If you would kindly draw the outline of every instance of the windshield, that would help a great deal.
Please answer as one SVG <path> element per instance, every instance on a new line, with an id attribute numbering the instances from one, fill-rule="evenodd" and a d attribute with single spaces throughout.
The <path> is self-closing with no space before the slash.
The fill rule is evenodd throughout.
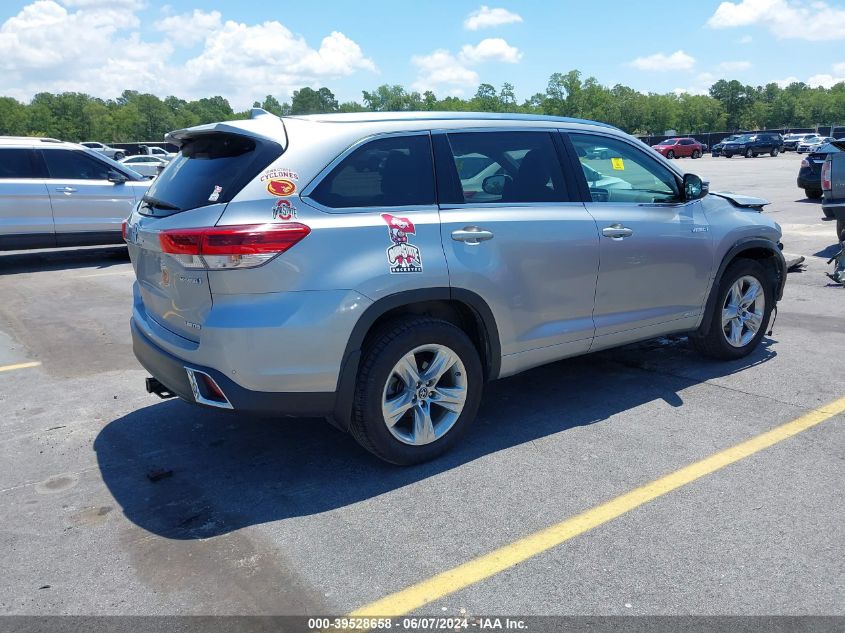
<path id="1" fill-rule="evenodd" d="M 676 144 L 677 140 L 678 139 L 667 139 L 659 143 L 659 145 L 672 145 Z"/>
<path id="2" fill-rule="evenodd" d="M 150 208 L 171 211 L 181 211 L 229 201 L 251 180 L 282 153 L 281 146 L 270 141 L 263 142 L 242 135 L 226 133 L 211 133 L 196 136 L 185 141 L 179 152 L 156 179 L 144 197 L 144 203 L 140 209 L 141 213 Z"/>

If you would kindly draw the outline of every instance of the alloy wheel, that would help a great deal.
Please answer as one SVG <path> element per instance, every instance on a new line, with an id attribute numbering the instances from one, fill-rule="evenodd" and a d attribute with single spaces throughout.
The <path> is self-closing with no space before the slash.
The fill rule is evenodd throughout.
<path id="1" fill-rule="evenodd" d="M 763 319 L 765 312 L 765 294 L 759 280 L 753 276 L 747 275 L 739 278 L 731 287 L 727 294 L 722 311 L 722 331 L 728 343 L 733 347 L 740 348 L 751 342 L 763 325 Z"/>
<path id="2" fill-rule="evenodd" d="M 459 356 L 445 345 L 429 344 L 413 349 L 399 360 L 390 372 L 382 393 L 382 412 L 385 425 L 394 437 L 405 444 L 420 446 L 434 442 L 449 432 L 461 415 L 467 396 L 467 379 L 465 367 Z"/>

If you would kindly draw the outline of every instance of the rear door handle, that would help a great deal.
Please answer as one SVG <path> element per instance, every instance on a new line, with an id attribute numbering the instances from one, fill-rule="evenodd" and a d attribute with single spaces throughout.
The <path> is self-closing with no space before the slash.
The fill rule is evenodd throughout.
<path id="1" fill-rule="evenodd" d="M 614 239 L 620 239 L 631 236 L 633 233 L 632 229 L 625 227 L 618 223 L 602 229 L 602 235 Z"/>
<path id="2" fill-rule="evenodd" d="M 477 244 L 482 241 L 491 240 L 494 236 L 491 231 L 484 230 L 476 226 L 470 226 L 456 230 L 451 233 L 452 239 L 456 241 L 464 242 L 468 244 Z"/>
<path id="3" fill-rule="evenodd" d="M 57 193 L 58 192 L 67 193 L 73 193 L 77 191 L 78 190 L 72 187 L 67 186 L 65 187 L 60 187 L 56 188 Z"/>

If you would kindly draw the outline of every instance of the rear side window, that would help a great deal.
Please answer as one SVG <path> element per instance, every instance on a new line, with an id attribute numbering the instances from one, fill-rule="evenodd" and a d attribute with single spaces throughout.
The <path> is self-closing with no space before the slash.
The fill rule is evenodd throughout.
<path id="1" fill-rule="evenodd" d="M 33 150 L 24 148 L 2 148 L 0 151 L 0 179 L 17 179 L 36 178 L 40 177 L 33 165 Z"/>
<path id="2" fill-rule="evenodd" d="M 55 149 L 41 151 L 46 163 L 50 178 L 66 180 L 107 180 L 111 167 L 105 163 L 91 157 L 80 151 Z"/>
<path id="3" fill-rule="evenodd" d="M 561 202 L 570 200 L 564 184 L 563 173 L 551 135 L 547 132 L 485 132 L 448 133 L 452 156 L 459 179 L 462 199 L 458 202 L 471 203 L 514 203 Z M 481 164 L 486 165 L 480 169 L 475 168 Z"/>
<path id="4" fill-rule="evenodd" d="M 315 201 L 329 208 L 386 207 L 435 204 L 435 192 L 432 157 L 429 136 L 423 135 L 397 136 L 373 140 L 356 149 L 333 169 L 317 186 L 310 195 Z"/>
<path id="5" fill-rule="evenodd" d="M 275 142 L 259 140 L 237 134 L 221 133 L 199 135 L 186 140 L 176 156 L 153 182 L 144 197 L 144 202 L 139 209 L 142 214 L 159 215 L 159 211 L 168 214 L 218 203 L 227 203 L 263 169 L 282 154 L 282 147 Z"/>

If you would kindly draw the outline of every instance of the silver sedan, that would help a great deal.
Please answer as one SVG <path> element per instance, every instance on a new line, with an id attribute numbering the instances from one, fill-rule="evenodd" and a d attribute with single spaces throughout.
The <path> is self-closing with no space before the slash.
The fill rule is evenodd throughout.
<path id="1" fill-rule="evenodd" d="M 169 162 L 167 159 L 156 156 L 146 155 L 128 156 L 120 161 L 119 161 L 138 173 L 149 178 L 155 178 L 161 171 Z"/>

